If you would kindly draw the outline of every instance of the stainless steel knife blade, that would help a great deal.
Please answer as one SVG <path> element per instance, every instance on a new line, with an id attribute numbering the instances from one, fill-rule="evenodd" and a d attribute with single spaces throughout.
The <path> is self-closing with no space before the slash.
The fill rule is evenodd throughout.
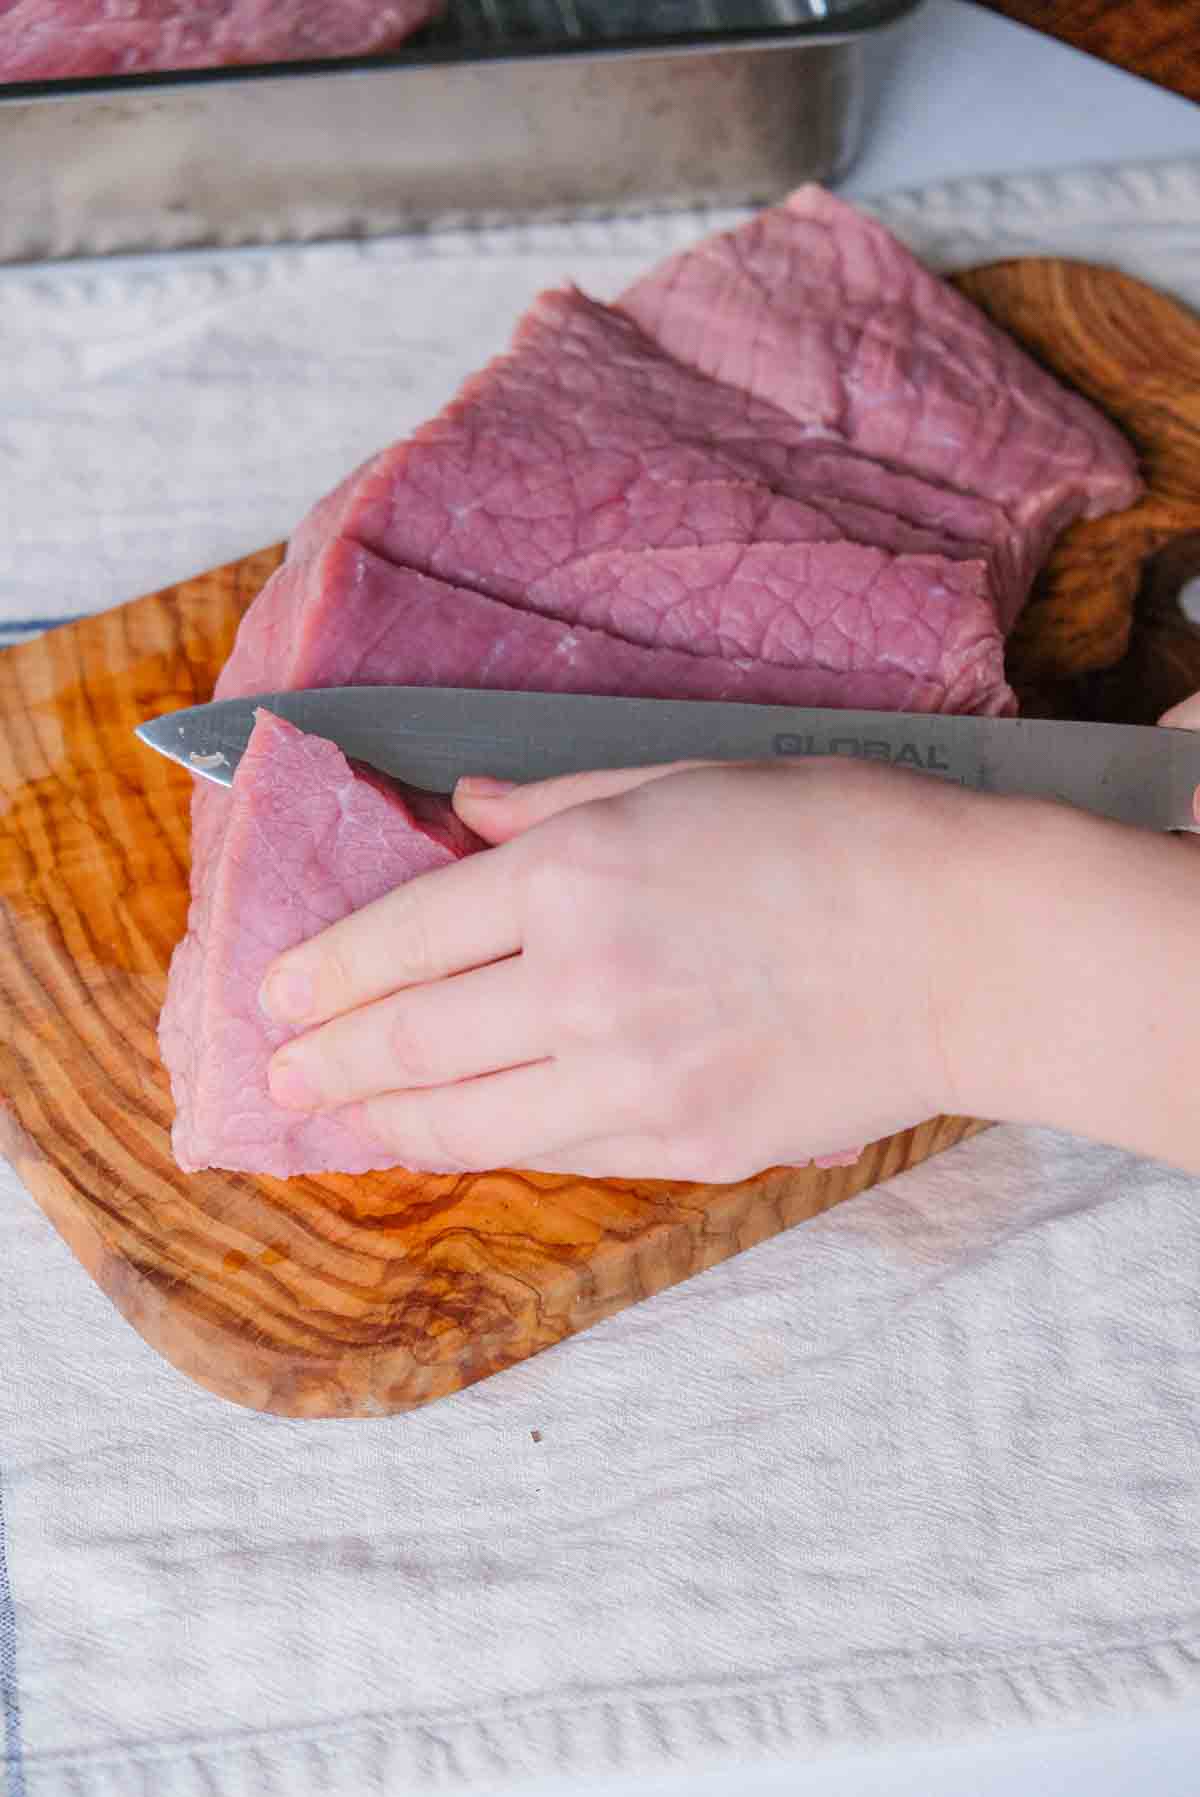
<path id="1" fill-rule="evenodd" d="M 682 759 L 743 760 L 844 755 L 906 767 L 979 790 L 1043 797 L 1075 805 L 1120 821 L 1161 830 L 1194 830 L 1193 794 L 1200 783 L 1200 733 L 1166 728 L 1101 723 L 791 708 L 746 704 L 435 688 L 369 686 L 264 694 L 203 705 L 149 719 L 136 730 L 141 740 L 198 775 L 229 786 L 261 708 L 336 744 L 348 755 L 415 787 L 447 793 L 464 773 L 525 781 L 594 768 L 652 765 Z"/>

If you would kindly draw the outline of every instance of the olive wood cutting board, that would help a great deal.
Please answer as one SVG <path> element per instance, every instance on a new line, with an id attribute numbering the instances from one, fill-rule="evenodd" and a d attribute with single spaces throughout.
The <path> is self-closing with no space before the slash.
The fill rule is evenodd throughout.
<path id="1" fill-rule="evenodd" d="M 170 1151 L 171 1100 L 154 1035 L 171 951 L 186 926 L 190 777 L 133 739 L 143 716 L 207 699 L 243 611 L 281 557 L 275 548 L 12 649 L 0 656 L 0 1146 L 88 1271 L 145 1339 L 204 1387 L 247 1406 L 294 1416 L 373 1415 L 406 1409 L 457 1390 L 923 1160 L 985 1125 L 943 1117 L 871 1146 L 851 1169 L 777 1169 L 735 1186 L 575 1179 L 502 1171 L 452 1178 L 397 1173 L 288 1180 L 178 1171 Z M 972 272 L 959 285 L 1060 373 L 1104 406 L 1133 437 L 1151 489 L 1135 511 L 1075 527 L 1060 545 L 1010 645 L 1010 674 L 1030 712 L 1146 721 L 1200 682 L 1200 636 L 1174 603 L 1178 586 L 1200 566 L 1200 321 L 1134 280 L 1081 265 L 1025 260 Z"/>

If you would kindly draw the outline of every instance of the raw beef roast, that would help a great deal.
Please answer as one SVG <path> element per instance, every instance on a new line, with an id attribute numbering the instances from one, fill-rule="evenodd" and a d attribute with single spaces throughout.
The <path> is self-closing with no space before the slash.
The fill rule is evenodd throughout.
<path id="1" fill-rule="evenodd" d="M 435 420 L 366 464 L 314 508 L 293 537 L 286 561 L 248 611 L 216 691 L 224 697 L 291 688 L 384 682 L 996 714 L 1016 709 L 1003 669 L 1003 637 L 1054 534 L 1073 518 L 1129 505 L 1141 489 L 1129 447 L 1093 408 L 1059 385 L 876 225 L 812 188 L 781 207 L 672 261 L 607 308 L 570 289 L 541 296 L 520 324 L 511 351 L 486 367 Z M 398 882 L 478 847 L 442 801 L 420 799 L 345 761 L 337 750 L 262 714 L 231 792 L 200 782 L 194 800 L 193 901 L 188 934 L 173 963 L 160 1036 L 177 1103 L 175 1149 L 181 1164 L 286 1173 L 375 1167 L 382 1153 L 349 1118 L 303 1119 L 270 1103 L 265 1065 L 282 1038 L 257 1012 L 256 988 L 271 957 Z"/>
<path id="2" fill-rule="evenodd" d="M 366 55 L 394 48 L 438 12 L 441 0 L 338 0 L 334 5 L 325 0 L 8 0 L 0 0 L 0 83 L 132 74 L 150 71 Z"/>

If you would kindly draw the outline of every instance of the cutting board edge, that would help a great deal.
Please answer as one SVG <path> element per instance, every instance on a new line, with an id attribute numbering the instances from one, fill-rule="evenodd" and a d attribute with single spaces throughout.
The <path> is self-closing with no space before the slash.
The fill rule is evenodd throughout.
<path id="1" fill-rule="evenodd" d="M 656 1231 L 645 1232 L 636 1244 L 642 1286 L 632 1300 L 624 1287 L 593 1303 L 577 1302 L 563 1327 L 547 1339 L 514 1348 L 510 1332 L 474 1339 L 464 1375 L 464 1357 L 419 1363 L 407 1350 L 351 1346 L 335 1356 L 300 1355 L 261 1340 L 240 1341 L 237 1373 L 227 1373 L 229 1329 L 170 1297 L 170 1286 L 112 1250 L 100 1227 L 80 1202 L 69 1177 L 20 1125 L 7 1098 L 0 1093 L 0 1149 L 59 1236 L 129 1326 L 176 1371 L 216 1397 L 252 1412 L 306 1420 L 362 1418 L 404 1413 L 453 1394 L 563 1343 L 589 1328 L 856 1197 L 994 1126 L 986 1120 L 941 1115 L 868 1146 L 854 1166 L 831 1169 L 772 1169 L 721 1192 L 736 1218 L 732 1229 L 740 1238 L 732 1249 L 718 1248 L 720 1233 L 708 1232 L 713 1250 L 704 1262 L 678 1272 L 672 1255 L 656 1257 Z M 763 1203 L 763 1187 L 772 1180 L 778 1187 L 779 1207 Z M 627 1244 L 612 1242 L 606 1252 L 624 1258 Z"/>

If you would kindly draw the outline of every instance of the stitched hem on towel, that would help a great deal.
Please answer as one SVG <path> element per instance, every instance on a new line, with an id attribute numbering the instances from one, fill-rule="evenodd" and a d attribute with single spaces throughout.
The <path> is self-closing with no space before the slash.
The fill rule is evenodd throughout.
<path id="1" fill-rule="evenodd" d="M 368 1791 L 402 1790 L 409 1797 L 545 1776 L 666 1771 L 691 1765 L 801 1758 L 911 1737 L 944 1744 L 1002 1728 L 1056 1726 L 1100 1719 L 1108 1712 L 1149 1713 L 1195 1702 L 1200 1693 L 1200 1631 L 1115 1643 L 1106 1650 L 1066 1644 L 1027 1659 L 1011 1655 L 909 1658 L 875 1674 L 838 1676 L 820 1667 L 767 1679 L 601 1691 L 583 1689 L 566 1701 L 519 1700 L 470 1711 L 368 1713 L 323 1725 L 170 1740 L 123 1749 L 24 1752 L 25 1773 L 39 1792 L 85 1797 L 270 1797 L 320 1791 L 322 1797 L 361 1797 Z"/>

